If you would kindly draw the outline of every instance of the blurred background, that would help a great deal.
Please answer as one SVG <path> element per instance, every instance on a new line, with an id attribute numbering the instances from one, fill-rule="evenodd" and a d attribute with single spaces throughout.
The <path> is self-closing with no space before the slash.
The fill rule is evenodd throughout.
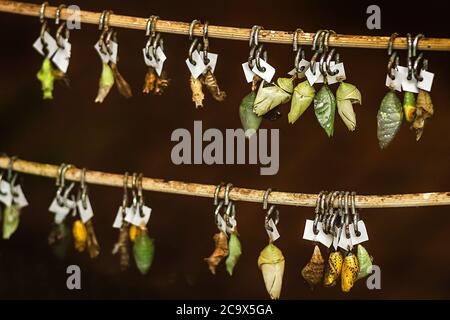
<path id="1" fill-rule="evenodd" d="M 311 107 L 293 126 L 287 123 L 288 104 L 282 108 L 283 118 L 275 122 L 264 122 L 262 128 L 280 128 L 280 169 L 276 176 L 260 176 L 259 165 L 173 165 L 170 156 L 174 143 L 170 141 L 171 132 L 177 128 L 186 128 L 192 132 L 194 120 L 203 120 L 203 128 L 240 128 L 238 109 L 240 101 L 250 90 L 240 66 L 248 57 L 248 42 L 210 39 L 210 50 L 220 54 L 215 74 L 228 96 L 225 102 L 217 103 L 206 93 L 205 108 L 195 110 L 188 82 L 189 72 L 184 62 L 190 42 L 186 36 L 164 34 L 166 60 L 165 67 L 172 81 L 163 96 L 144 95 L 141 91 L 146 70 L 140 51 L 146 42 L 145 31 L 118 29 L 121 72 L 133 88 L 134 96 L 128 100 L 121 97 L 114 87 L 103 104 L 94 104 L 101 67 L 99 58 L 93 47 L 99 36 L 97 25 L 86 25 L 71 33 L 72 55 L 69 71 L 70 89 L 56 83 L 53 100 L 43 102 L 39 83 L 35 77 L 43 58 L 31 47 L 40 30 L 39 18 L 0 13 L 0 37 L 2 41 L 0 83 L 0 151 L 28 160 L 54 164 L 71 163 L 78 167 L 117 173 L 140 172 L 149 177 L 213 184 L 223 181 L 250 188 L 312 193 L 322 190 L 354 190 L 360 194 L 391 194 L 450 190 L 449 149 L 450 94 L 448 90 L 450 58 L 449 52 L 427 52 L 429 70 L 435 73 L 432 95 L 435 111 L 419 143 L 406 123 L 387 150 L 379 150 L 376 134 L 376 117 L 379 104 L 388 89 L 384 86 L 387 55 L 385 50 L 357 49 L 338 49 L 346 67 L 347 81 L 358 86 L 363 96 L 363 106 L 354 106 L 357 114 L 357 130 L 350 134 L 340 119 L 336 117 L 334 138 L 329 139 L 318 124 Z M 170 299 L 264 299 L 268 297 L 257 264 L 257 257 L 267 241 L 261 205 L 237 202 L 237 216 L 243 249 L 243 254 L 232 277 L 228 276 L 223 265 L 213 277 L 203 259 L 213 251 L 212 237 L 215 232 L 212 199 L 145 192 L 146 203 L 153 208 L 149 231 L 156 244 L 155 260 L 149 273 L 142 277 L 134 266 L 121 274 L 117 257 L 110 255 L 118 234 L 111 226 L 122 197 L 121 188 L 90 186 L 90 197 L 95 213 L 94 223 L 102 253 L 95 260 L 71 250 L 65 260 L 57 259 L 47 244 L 52 218 L 48 208 L 55 192 L 54 180 L 23 175 L 24 189 L 30 204 L 22 213 L 20 227 L 10 240 L 0 240 L 0 298 L 65 298 L 109 299 L 114 298 Z M 286 267 L 281 297 L 285 299 L 450 299 L 449 207 L 389 209 L 368 209 L 361 212 L 371 238 L 365 245 L 381 270 L 381 290 L 368 290 L 363 280 L 348 294 L 341 293 L 338 287 L 309 289 L 299 273 L 312 254 L 313 244 L 301 239 L 306 218 L 313 218 L 313 209 L 282 206 L 279 227 L 281 237 L 276 243 L 286 256 Z M 440 1 L 426 1 L 426 10 L 404 1 L 387 2 L 287 1 L 274 3 L 255 1 L 178 2 L 174 1 L 110 1 L 75 1 L 83 10 L 98 11 L 110 9 L 118 14 L 144 17 L 156 14 L 163 19 L 188 22 L 196 18 L 213 24 L 248 28 L 255 24 L 276 30 L 293 30 L 300 27 L 309 33 L 327 27 L 343 34 L 378 35 L 422 33 L 430 37 L 449 37 L 447 7 Z M 268 44 L 269 62 L 277 68 L 276 76 L 284 76 L 293 66 L 292 46 Z M 82 271 L 82 290 L 69 291 L 66 287 L 66 266 L 78 264 Z M 381 30 L 368 30 L 366 9 L 371 3 L 381 6 Z M 406 51 L 401 51 L 401 64 L 405 65 Z M 308 46 L 307 57 L 312 57 Z"/>

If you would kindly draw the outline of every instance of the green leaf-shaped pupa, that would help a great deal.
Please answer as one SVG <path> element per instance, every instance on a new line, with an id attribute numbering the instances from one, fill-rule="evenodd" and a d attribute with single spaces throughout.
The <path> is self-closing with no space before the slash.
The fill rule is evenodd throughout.
<path id="1" fill-rule="evenodd" d="M 96 103 L 102 103 L 108 94 L 113 85 L 114 85 L 115 81 L 113 70 L 111 68 L 107 63 L 103 63 L 102 67 L 102 71 L 99 82 L 99 86 L 97 96 L 95 100 Z"/>
<path id="2" fill-rule="evenodd" d="M 55 78 L 52 65 L 50 60 L 47 56 L 43 61 L 41 68 L 37 74 L 37 78 L 41 83 L 42 90 L 43 94 L 43 99 L 53 99 L 53 94 L 54 82 Z"/>
<path id="3" fill-rule="evenodd" d="M 336 107 L 336 100 L 333 94 L 329 88 L 325 83 L 314 97 L 314 103 L 315 113 L 318 121 L 329 137 L 333 136 L 334 130 L 334 122 Z"/>
<path id="4" fill-rule="evenodd" d="M 137 267 L 142 274 L 146 274 L 150 268 L 152 264 L 154 256 L 154 240 L 149 237 L 146 231 L 142 231 L 135 240 L 133 247 L 133 251 L 134 257 Z"/>
<path id="5" fill-rule="evenodd" d="M 250 137 L 257 131 L 263 118 L 258 116 L 254 113 L 253 108 L 254 102 L 256 97 L 256 93 L 252 91 L 252 92 L 245 96 L 241 102 L 239 110 L 239 113 L 242 126 L 245 132 L 246 137 Z"/>
<path id="6" fill-rule="evenodd" d="M 362 245 L 358 244 L 357 251 L 357 256 L 359 264 L 359 270 L 357 279 L 361 279 L 369 275 L 372 271 L 372 258 L 368 253 L 367 251 Z"/>
<path id="7" fill-rule="evenodd" d="M 266 84 L 262 81 L 257 93 L 254 103 L 253 109 L 257 116 L 261 116 L 265 114 L 274 108 L 282 104 L 286 103 L 290 100 L 293 89 L 293 80 L 289 78 L 280 78 L 277 80 L 277 84 Z"/>
<path id="8" fill-rule="evenodd" d="M 347 127 L 350 131 L 354 131 L 356 127 L 356 115 L 353 108 L 353 104 L 357 103 L 361 104 L 361 94 L 359 90 L 353 85 L 345 82 L 341 82 L 336 92 L 337 107 L 339 115 Z"/>
<path id="9" fill-rule="evenodd" d="M 13 204 L 14 205 L 8 206 L 4 209 L 3 224 L 3 239 L 9 239 L 12 235 L 17 229 L 19 224 L 20 218 L 19 219 L 20 214 L 20 210 L 17 206 Z"/>
<path id="10" fill-rule="evenodd" d="M 292 124 L 293 123 L 298 120 L 298 119 L 310 105 L 314 99 L 315 91 L 314 87 L 310 85 L 307 80 L 298 84 L 295 88 L 293 92 L 291 103 L 291 107 L 290 111 L 288 115 L 288 122 Z"/>
<path id="11" fill-rule="evenodd" d="M 377 119 L 377 136 L 379 141 L 379 145 L 381 149 L 386 148 L 392 141 L 399 130 L 400 129 L 403 117 L 403 112 L 402 105 L 400 100 L 397 96 L 394 91 L 389 91 L 385 96 L 382 101 L 378 112 Z"/>
<path id="12" fill-rule="evenodd" d="M 234 268 L 236 265 L 242 253 L 240 240 L 239 240 L 238 236 L 234 233 L 232 233 L 229 240 L 228 247 L 229 252 L 226 261 L 226 269 L 230 276 L 232 276 Z"/>

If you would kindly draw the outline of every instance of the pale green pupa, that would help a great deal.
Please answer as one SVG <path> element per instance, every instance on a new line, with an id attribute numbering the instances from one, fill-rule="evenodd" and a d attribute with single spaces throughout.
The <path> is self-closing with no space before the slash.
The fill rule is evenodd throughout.
<path id="1" fill-rule="evenodd" d="M 353 108 L 353 104 L 357 103 L 361 105 L 361 94 L 357 87 L 352 84 L 341 82 L 336 92 L 337 107 L 339 115 L 347 127 L 350 131 L 354 131 L 356 127 L 356 115 Z"/>
<path id="2" fill-rule="evenodd" d="M 306 110 L 310 105 L 314 99 L 315 91 L 314 87 L 310 85 L 307 80 L 298 84 L 295 88 L 293 92 L 291 103 L 291 108 L 288 114 L 288 122 L 292 124 L 299 119 L 299 118 Z"/>
<path id="3" fill-rule="evenodd" d="M 234 269 L 242 253 L 241 244 L 238 236 L 236 233 L 232 233 L 229 240 L 228 247 L 229 252 L 226 261 L 226 269 L 230 276 L 232 276 L 233 272 Z"/>
<path id="4" fill-rule="evenodd" d="M 262 81 L 257 93 L 254 104 L 253 109 L 257 116 L 261 116 L 265 114 L 276 107 L 289 101 L 294 90 L 293 85 L 293 78 L 278 78 L 276 84 L 266 84 Z"/>

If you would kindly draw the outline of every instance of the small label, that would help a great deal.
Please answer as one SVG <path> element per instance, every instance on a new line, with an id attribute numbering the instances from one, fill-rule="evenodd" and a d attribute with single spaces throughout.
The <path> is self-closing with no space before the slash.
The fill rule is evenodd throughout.
<path id="1" fill-rule="evenodd" d="M 409 80 L 407 79 L 408 75 L 408 68 L 402 66 L 398 66 L 398 73 L 400 74 L 402 90 L 405 91 L 416 93 L 418 93 L 417 81 L 413 75 L 411 75 L 411 79 Z"/>
<path id="2" fill-rule="evenodd" d="M 41 37 L 38 37 L 36 41 L 33 44 L 33 46 L 42 56 L 51 57 L 54 55 L 58 48 L 56 41 L 46 30 L 43 37 L 46 48 L 47 55 L 45 55 L 44 50 L 44 46 L 41 40 Z"/>
<path id="3" fill-rule="evenodd" d="M 17 185 L 13 187 L 13 202 L 20 208 L 26 207 L 29 204 L 26 198 L 20 185 Z"/>
<path id="4" fill-rule="evenodd" d="M 314 232 L 313 225 L 314 227 L 314 221 L 312 220 L 306 220 L 304 232 L 303 237 L 303 239 L 311 241 L 323 243 L 322 244 L 327 247 L 330 247 L 333 241 L 333 237 L 331 234 L 327 234 L 323 232 L 322 223 L 318 221 L 317 228 L 318 232 L 317 236 Z"/>
<path id="5" fill-rule="evenodd" d="M 337 250 L 339 242 L 342 232 L 342 228 L 335 227 L 335 233 L 333 239 L 333 244 L 332 244 L 335 251 Z"/>
<path id="6" fill-rule="evenodd" d="M 129 222 L 127 223 L 132 223 L 134 216 L 136 212 L 135 207 L 131 206 L 129 207 L 127 207 L 125 211 L 125 216 L 124 221 Z"/>
<path id="7" fill-rule="evenodd" d="M 146 48 L 143 48 L 143 52 L 144 60 L 147 66 L 152 67 L 154 68 L 158 75 L 159 76 L 161 76 L 162 68 L 163 70 L 163 65 L 165 61 L 167 58 L 163 51 L 159 46 L 156 51 L 156 54 L 159 59 L 159 61 L 154 57 L 153 52 L 152 50 L 149 50 L 148 53 L 151 58 L 151 59 L 147 56 L 146 52 Z"/>
<path id="8" fill-rule="evenodd" d="M 186 63 L 190 71 L 192 76 L 196 79 L 205 71 L 206 67 L 198 51 L 194 51 L 192 54 L 192 58 L 195 63 L 195 65 L 191 64 L 188 57 L 186 60 Z"/>
<path id="9" fill-rule="evenodd" d="M 242 66 L 246 80 L 249 83 L 253 81 L 253 78 L 255 74 L 253 72 L 250 68 L 248 62 L 246 62 L 242 64 Z"/>
<path id="10" fill-rule="evenodd" d="M 101 45 L 99 40 L 94 46 L 94 47 L 97 52 L 103 63 L 109 63 L 110 59 L 110 57 L 109 53 L 108 53 L 106 48 L 105 47 L 105 52 L 102 52 Z"/>
<path id="11" fill-rule="evenodd" d="M 386 75 L 386 79 L 385 84 L 389 89 L 397 90 L 395 91 L 401 92 L 402 90 L 402 81 L 401 76 L 396 69 L 392 70 L 393 76 L 396 78 L 392 79 L 391 79 L 389 75 Z"/>
<path id="12" fill-rule="evenodd" d="M 81 199 L 77 201 L 77 206 L 79 213 L 81 219 L 83 223 L 85 223 L 90 220 L 93 216 L 93 211 L 91 206 L 90 201 L 88 196 L 86 196 L 85 201 L 85 205 L 84 207 L 83 202 Z"/>
<path id="13" fill-rule="evenodd" d="M 420 75 L 423 79 L 422 81 L 418 81 L 417 83 L 417 87 L 420 89 L 430 92 L 433 82 L 434 77 L 434 73 L 429 72 L 425 70 L 421 70 Z"/>
<path id="14" fill-rule="evenodd" d="M 271 228 L 271 230 L 270 230 L 266 229 L 266 230 L 271 242 L 273 242 L 277 240 L 280 236 L 280 235 L 274 222 L 273 219 L 269 219 L 268 223 L 269 229 Z"/>
<path id="15" fill-rule="evenodd" d="M 357 245 L 358 244 L 369 240 L 367 230 L 363 221 L 361 220 L 359 220 L 357 226 L 358 224 L 358 231 L 360 232 L 360 236 L 357 236 L 354 228 L 353 224 L 350 225 L 350 229 L 351 241 L 353 245 Z"/>
<path id="16" fill-rule="evenodd" d="M 118 50 L 118 43 L 114 42 L 115 41 L 110 41 L 109 43 L 110 47 L 109 47 L 111 51 L 110 57 L 110 61 L 115 64 L 117 64 Z"/>
<path id="17" fill-rule="evenodd" d="M 61 48 L 58 47 L 58 49 L 52 59 L 53 63 L 64 73 L 67 73 L 67 70 L 69 65 L 71 54 L 71 45 L 67 39 L 61 38 L 60 41 L 63 45 L 65 47 Z"/>
<path id="18" fill-rule="evenodd" d="M 144 204 L 141 209 L 142 211 L 142 217 L 141 215 L 141 211 L 140 213 L 138 209 L 137 211 L 133 218 L 132 223 L 134 225 L 139 227 L 143 227 L 146 226 L 149 220 L 151 213 L 152 209 L 146 206 Z"/>
<path id="19" fill-rule="evenodd" d="M 237 224 L 237 222 L 235 218 L 233 217 L 229 217 L 228 220 L 227 228 L 227 232 L 230 234 L 234 232 L 236 228 Z"/>
<path id="20" fill-rule="evenodd" d="M 114 221 L 113 224 L 113 228 L 120 229 L 122 227 L 123 223 L 123 206 L 119 207 L 119 208 Z"/>
<path id="21" fill-rule="evenodd" d="M 269 83 L 271 82 L 273 77 L 275 73 L 275 68 L 274 68 L 268 63 L 265 60 L 261 59 L 259 59 L 261 68 L 265 68 L 265 71 L 263 72 L 257 69 L 256 60 L 252 69 L 253 73 L 257 74 L 259 76 L 264 80 Z"/>
<path id="22" fill-rule="evenodd" d="M 217 225 L 218 229 L 226 234 L 227 234 L 227 227 L 226 222 L 220 214 L 218 214 L 217 217 Z"/>
<path id="23" fill-rule="evenodd" d="M 206 67 L 210 67 L 212 73 L 214 73 L 215 68 L 217 63 L 218 55 L 218 54 L 208 52 L 207 59 L 208 57 L 209 61 Z M 201 50 L 200 55 L 203 61 L 204 58 L 204 52 L 202 51 Z"/>
<path id="24" fill-rule="evenodd" d="M 299 62 L 298 67 L 298 69 L 303 71 L 297 72 L 297 68 L 292 69 L 288 74 L 292 76 L 297 75 L 298 78 L 300 78 L 304 76 L 309 67 L 310 63 L 310 62 L 304 59 L 303 59 Z"/>
<path id="25" fill-rule="evenodd" d="M 62 199 L 63 202 L 61 206 L 59 204 L 56 197 L 55 197 L 52 202 L 48 210 L 56 215 L 54 215 L 54 220 L 55 224 L 61 224 L 69 213 L 71 209 L 75 207 L 75 203 L 71 200 L 67 199 Z"/>
<path id="26" fill-rule="evenodd" d="M 327 80 L 328 84 L 332 84 L 343 81 L 346 79 L 345 69 L 344 67 L 344 63 L 333 64 L 335 63 L 331 61 L 330 66 L 330 70 L 334 72 L 335 71 L 337 70 L 339 72 L 335 75 L 331 76 L 329 75 L 327 76 Z"/>
<path id="27" fill-rule="evenodd" d="M 312 66 L 311 66 L 306 70 L 305 75 L 310 85 L 313 86 L 318 80 L 320 76 L 323 79 L 323 78 L 319 70 L 318 69 L 318 63 L 316 63 L 314 67 L 315 69 L 315 74 L 313 74 L 312 70 Z M 323 82 L 323 80 L 321 81 Z"/>
<path id="28" fill-rule="evenodd" d="M 13 196 L 11 192 L 11 187 L 9 183 L 3 180 L 0 183 L 0 202 L 1 202 L 6 206 L 11 206 L 13 200 Z"/>
<path id="29" fill-rule="evenodd" d="M 342 232 L 341 230 L 341 235 L 339 239 L 338 247 L 339 247 L 347 251 L 351 250 L 353 246 L 352 243 L 352 239 L 350 235 L 350 238 L 347 238 L 345 231 L 345 227 L 344 225 Z M 349 225 L 349 229 L 352 229 L 352 227 L 353 226 Z"/>

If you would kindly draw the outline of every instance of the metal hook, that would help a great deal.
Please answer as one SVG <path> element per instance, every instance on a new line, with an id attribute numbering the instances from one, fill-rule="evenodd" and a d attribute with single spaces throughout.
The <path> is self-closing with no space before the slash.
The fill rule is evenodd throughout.
<path id="1" fill-rule="evenodd" d="M 224 196 L 224 205 L 228 205 L 230 201 L 229 198 L 229 194 L 230 190 L 233 186 L 233 184 L 232 183 L 228 183 L 226 186 Z"/>
<path id="2" fill-rule="evenodd" d="M 261 72 L 265 72 L 266 70 L 266 68 L 260 64 L 261 56 L 261 55 L 263 51 L 263 44 L 260 44 L 257 49 L 256 51 L 255 58 L 256 65 L 257 69 Z M 267 52 L 265 49 L 263 54 L 266 58 L 267 60 Z"/>
<path id="3" fill-rule="evenodd" d="M 81 172 L 80 182 L 81 190 L 81 199 L 83 208 L 87 209 L 87 191 L 86 176 L 86 168 L 83 168 Z"/>
<path id="4" fill-rule="evenodd" d="M 337 75 L 339 72 L 339 70 L 335 70 L 333 72 L 331 69 L 331 62 L 332 58 L 336 51 L 336 50 L 334 47 L 329 53 L 326 59 L 326 68 L 328 75 L 333 76 Z M 336 53 L 335 58 L 336 56 L 336 64 L 340 62 L 340 58 L 339 53 Z"/>
<path id="5" fill-rule="evenodd" d="M 274 219 L 272 219 L 275 225 L 277 225 L 279 222 L 279 211 L 276 207 L 275 205 L 271 205 L 265 216 L 265 227 L 267 231 L 273 232 L 273 229 L 270 225 L 269 227 L 269 222 L 273 213 L 275 212 L 275 216 Z"/>
<path id="6" fill-rule="evenodd" d="M 413 56 L 413 44 L 412 37 L 410 33 L 407 33 L 407 42 L 408 46 L 407 55 L 407 62 L 408 74 L 407 79 L 410 80 L 412 79 L 413 71 L 413 64 L 412 60 Z"/>
<path id="7" fill-rule="evenodd" d="M 315 69 L 317 59 L 320 53 L 322 53 L 323 49 L 323 43 L 324 43 L 323 39 L 325 35 L 330 32 L 327 30 L 318 30 L 314 35 L 312 45 L 312 50 L 316 52 L 312 56 L 310 63 L 310 68 L 313 75 L 317 74 L 316 73 L 316 67 Z"/>
<path id="8" fill-rule="evenodd" d="M 145 215 L 143 211 L 144 202 L 143 189 L 143 185 L 142 181 L 143 179 L 143 175 L 144 174 L 140 173 L 137 179 L 137 189 L 139 201 L 138 203 L 139 205 L 139 214 L 142 219 Z"/>
<path id="9" fill-rule="evenodd" d="M 312 42 L 312 50 L 315 51 L 322 49 L 321 48 L 321 44 L 318 49 L 317 45 L 318 46 L 319 37 L 320 39 L 320 44 L 324 43 L 322 41 L 323 33 L 327 31 L 328 30 L 326 30 L 320 29 L 322 30 L 318 30 L 314 35 Z"/>
<path id="10" fill-rule="evenodd" d="M 104 10 L 101 14 L 99 20 L 99 30 L 106 30 L 110 27 L 109 26 L 110 15 L 114 13 L 113 12 L 112 10 Z"/>
<path id="11" fill-rule="evenodd" d="M 14 162 L 18 159 L 17 156 L 14 156 L 10 157 L 7 170 L 8 174 L 7 172 L 7 179 L 10 181 L 12 178 L 12 174 Z"/>
<path id="12" fill-rule="evenodd" d="M 125 210 L 127 206 L 128 200 L 128 189 L 127 191 L 128 185 L 128 181 L 129 173 L 127 172 L 125 172 L 123 182 L 123 196 L 122 207 L 123 215 L 125 215 Z"/>
<path id="13" fill-rule="evenodd" d="M 153 54 L 157 62 L 161 61 L 159 55 L 158 57 L 157 50 L 159 46 L 163 52 L 164 49 L 163 38 L 162 38 L 160 33 L 157 33 L 157 34 L 154 40 L 152 45 L 151 45 L 153 49 Z"/>
<path id="14" fill-rule="evenodd" d="M 394 32 L 395 33 L 392 33 L 389 39 L 388 44 L 388 55 L 392 55 L 393 53 L 393 45 L 395 40 L 398 36 L 398 33 Z"/>
<path id="15" fill-rule="evenodd" d="M 261 29 L 265 29 L 261 26 L 256 25 L 252 27 L 252 31 L 250 39 L 250 47 L 255 46 L 257 47 L 259 44 L 259 33 Z"/>
<path id="16" fill-rule="evenodd" d="M 416 59 L 414 63 L 413 69 L 414 71 L 414 75 L 418 82 L 419 80 L 419 82 L 423 81 L 423 77 L 420 74 L 421 70 L 427 70 L 428 66 L 428 60 L 423 58 L 423 52 L 421 52 Z M 419 71 L 419 64 L 422 59 L 423 59 L 423 64 L 421 69 Z"/>
<path id="17" fill-rule="evenodd" d="M 399 63 L 399 58 L 396 51 L 391 55 L 390 56 L 387 67 L 388 75 L 392 80 L 395 80 L 395 75 L 393 74 L 393 70 L 396 69 Z"/>
<path id="18" fill-rule="evenodd" d="M 225 216 L 225 221 L 228 227 L 231 228 L 234 226 L 230 223 L 230 220 L 235 218 L 236 214 L 235 204 L 231 201 L 230 201 L 226 209 Z"/>
<path id="19" fill-rule="evenodd" d="M 329 47 L 329 38 L 331 34 L 335 35 L 337 33 L 333 30 L 327 30 L 326 29 L 325 34 L 322 40 L 322 50 L 326 52 L 328 51 Z"/>
<path id="20" fill-rule="evenodd" d="M 60 4 L 56 10 L 55 17 L 55 24 L 58 25 L 59 25 L 60 21 L 61 10 L 66 8 L 67 6 L 65 4 L 61 4 L 61 6 Z"/>
<path id="21" fill-rule="evenodd" d="M 133 173 L 132 178 L 132 195 L 133 197 L 132 202 L 133 210 L 136 211 L 138 205 L 137 192 L 137 174 L 135 173 Z"/>
<path id="22" fill-rule="evenodd" d="M 416 35 L 413 41 L 412 50 L 412 57 L 415 57 L 417 54 L 418 43 L 424 36 L 423 34 L 420 34 Z"/>
<path id="23" fill-rule="evenodd" d="M 210 22 L 206 21 L 203 26 L 203 60 L 205 65 L 207 65 L 210 61 L 210 59 L 208 57 L 209 44 L 208 33 L 208 29 L 209 23 Z"/>
<path id="24" fill-rule="evenodd" d="M 194 19 L 191 23 L 189 27 L 189 40 L 192 40 L 193 38 L 193 33 L 195 26 L 196 25 L 200 23 L 200 21 L 196 19 Z"/>
<path id="25" fill-rule="evenodd" d="M 265 192 L 263 196 L 263 210 L 267 210 L 268 206 L 268 199 L 269 195 L 272 191 L 271 187 L 270 189 L 269 187 Z"/>
<path id="26" fill-rule="evenodd" d="M 146 36 L 150 36 L 152 39 L 155 35 L 156 31 L 156 23 L 159 18 L 159 16 L 153 15 L 147 19 L 146 26 Z"/>
<path id="27" fill-rule="evenodd" d="M 42 4 L 40 8 L 39 15 L 39 19 L 41 23 L 44 23 L 45 19 L 45 12 L 46 8 L 49 3 L 47 1 L 43 3 Z"/>
<path id="28" fill-rule="evenodd" d="M 302 46 L 298 44 L 298 39 L 299 33 L 304 33 L 304 32 L 301 28 L 297 28 L 294 33 L 293 40 L 293 51 L 297 53 L 296 54 L 294 60 L 294 65 L 297 72 L 298 73 L 304 72 L 305 66 L 303 66 L 299 69 L 299 64 L 301 60 L 305 58 L 305 52 L 302 47 Z"/>
<path id="29" fill-rule="evenodd" d="M 322 206 L 322 202 L 323 198 L 327 195 L 327 191 L 320 191 L 320 192 L 317 198 L 315 210 L 315 218 L 313 224 L 313 232 L 316 236 L 319 232 L 318 228 L 317 230 L 318 223 L 320 219 Z"/>
<path id="30" fill-rule="evenodd" d="M 351 194 L 351 208 L 353 219 L 353 224 L 355 232 L 355 234 L 358 238 L 361 234 L 361 233 L 358 228 L 359 216 L 359 214 L 356 208 L 356 192 L 352 191 Z"/>
<path id="31" fill-rule="evenodd" d="M 220 214 L 220 210 L 223 208 L 224 202 L 222 199 L 216 206 L 214 213 L 215 219 L 215 223 L 218 228 L 219 226 L 219 221 L 218 217 Z"/>
<path id="32" fill-rule="evenodd" d="M 224 182 L 219 182 L 221 183 L 217 185 L 214 192 L 214 200 L 213 204 L 217 206 L 219 202 L 219 193 L 221 188 L 224 184 Z"/>
<path id="33" fill-rule="evenodd" d="M 327 56 L 327 52 L 328 51 L 324 50 L 319 61 L 319 70 L 320 72 L 324 78 L 324 82 L 326 83 L 327 76 L 327 72 L 325 71 L 324 66 L 325 60 Z"/>

